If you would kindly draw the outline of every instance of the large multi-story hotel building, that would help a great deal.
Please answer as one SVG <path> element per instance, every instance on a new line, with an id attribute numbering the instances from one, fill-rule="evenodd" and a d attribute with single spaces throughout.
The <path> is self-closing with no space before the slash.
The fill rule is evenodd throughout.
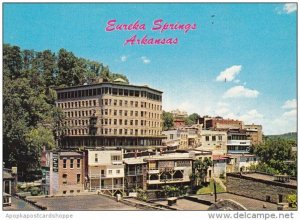
<path id="1" fill-rule="evenodd" d="M 120 147 L 124 148 L 129 147 L 129 149 L 142 148 L 148 146 L 160 146 L 163 138 L 162 131 L 162 92 L 147 86 L 140 86 L 124 84 L 119 81 L 109 82 L 63 88 L 56 89 L 57 93 L 57 106 L 62 109 L 65 116 L 64 124 L 65 128 L 61 139 L 59 145 L 64 148 L 72 148 L 85 147 L 89 148 L 100 147 Z"/>

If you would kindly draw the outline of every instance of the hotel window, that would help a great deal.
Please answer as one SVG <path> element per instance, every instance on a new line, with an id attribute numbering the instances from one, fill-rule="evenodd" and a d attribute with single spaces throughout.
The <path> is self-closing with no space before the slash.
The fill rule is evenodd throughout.
<path id="1" fill-rule="evenodd" d="M 96 106 L 96 100 L 93 100 L 93 105 Z"/>
<path id="2" fill-rule="evenodd" d="M 130 106 L 133 107 L 134 103 L 133 101 L 130 101 Z"/>
<path id="3" fill-rule="evenodd" d="M 219 141 L 223 140 L 222 139 L 222 136 L 220 134 L 218 137 Z"/>
<path id="4" fill-rule="evenodd" d="M 63 168 L 67 168 L 67 159 L 63 159 Z"/>
<path id="5" fill-rule="evenodd" d="M 119 174 L 120 174 L 120 170 L 116 170 L 116 173 Z"/>
<path id="6" fill-rule="evenodd" d="M 135 120 L 135 124 L 137 127 L 138 123 L 138 120 Z"/>
<path id="7" fill-rule="evenodd" d="M 117 106 L 117 100 L 114 100 L 114 106 Z"/>
<path id="8" fill-rule="evenodd" d="M 133 125 L 133 120 L 130 120 L 130 125 Z"/>
<path id="9" fill-rule="evenodd" d="M 70 159 L 70 167 L 71 169 L 74 168 L 74 159 Z"/>
<path id="10" fill-rule="evenodd" d="M 130 111 L 130 116 L 133 116 L 133 111 Z"/>
<path id="11" fill-rule="evenodd" d="M 117 114 L 117 110 L 114 110 L 114 116 L 118 115 Z"/>
<path id="12" fill-rule="evenodd" d="M 138 107 L 138 101 L 135 102 L 135 107 Z"/>
<path id="13" fill-rule="evenodd" d="M 138 111 L 135 111 L 135 116 L 138 117 Z"/>
<path id="14" fill-rule="evenodd" d="M 209 141 L 209 136 L 205 136 L 205 141 Z"/>
<path id="15" fill-rule="evenodd" d="M 127 111 L 125 109 L 124 114 L 124 116 L 127 116 Z"/>
<path id="16" fill-rule="evenodd" d="M 127 120 L 124 120 L 124 125 L 127 125 Z"/>
<path id="17" fill-rule="evenodd" d="M 119 115 L 122 116 L 122 110 L 119 110 Z"/>
<path id="18" fill-rule="evenodd" d="M 122 132 L 122 129 L 119 129 L 119 133 L 121 136 Z"/>
<path id="19" fill-rule="evenodd" d="M 95 162 L 98 162 L 98 154 L 96 152 L 95 157 Z"/>
<path id="20" fill-rule="evenodd" d="M 122 100 L 119 100 L 119 106 L 122 106 Z"/>
<path id="21" fill-rule="evenodd" d="M 114 135 L 117 135 L 117 129 L 114 129 Z"/>
<path id="22" fill-rule="evenodd" d="M 111 174 L 112 174 L 112 170 L 108 170 L 108 173 Z"/>
<path id="23" fill-rule="evenodd" d="M 77 168 L 80 168 L 80 159 L 77 159 Z"/>
<path id="24" fill-rule="evenodd" d="M 81 174 L 77 174 L 77 183 L 78 185 L 81 181 Z"/>
<path id="25" fill-rule="evenodd" d="M 117 125 L 117 119 L 114 119 L 114 125 Z"/>
<path id="26" fill-rule="evenodd" d="M 212 141 L 216 141 L 216 136 L 212 136 Z"/>
<path id="27" fill-rule="evenodd" d="M 126 106 L 128 105 L 128 101 L 123 102 L 125 103 L 125 107 Z"/>
<path id="28" fill-rule="evenodd" d="M 122 125 L 122 119 L 119 119 L 119 125 Z"/>
<path id="29" fill-rule="evenodd" d="M 124 134 L 127 135 L 127 129 L 124 129 Z"/>

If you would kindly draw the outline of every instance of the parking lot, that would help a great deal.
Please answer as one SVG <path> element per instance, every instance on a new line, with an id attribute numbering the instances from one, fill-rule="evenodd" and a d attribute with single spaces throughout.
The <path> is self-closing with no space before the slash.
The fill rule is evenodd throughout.
<path id="1" fill-rule="evenodd" d="M 64 210 L 77 211 L 91 211 L 126 210 L 140 210 L 138 208 L 124 204 L 108 197 L 100 195 L 84 195 L 80 196 L 57 197 L 45 198 L 33 198 L 30 200 L 34 201 L 38 202 L 36 203 L 42 206 L 47 207 L 47 210 L 55 210 L 60 211 Z"/>

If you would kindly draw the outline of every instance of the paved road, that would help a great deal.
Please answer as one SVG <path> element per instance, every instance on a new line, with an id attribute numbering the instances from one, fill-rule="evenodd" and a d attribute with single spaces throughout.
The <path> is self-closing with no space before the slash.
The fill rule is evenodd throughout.
<path id="1" fill-rule="evenodd" d="M 10 206 L 3 207 L 3 211 L 33 211 L 40 210 L 34 206 L 33 206 L 30 204 L 20 199 L 13 197 L 12 198 L 12 205 Z"/>

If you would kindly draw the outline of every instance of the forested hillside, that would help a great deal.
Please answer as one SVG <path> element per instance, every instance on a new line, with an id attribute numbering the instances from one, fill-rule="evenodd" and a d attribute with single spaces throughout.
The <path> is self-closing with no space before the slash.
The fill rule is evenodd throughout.
<path id="1" fill-rule="evenodd" d="M 43 146 L 50 150 L 56 147 L 56 140 L 55 129 L 61 129 L 57 127 L 58 123 L 63 117 L 60 111 L 55 107 L 56 93 L 54 87 L 60 87 L 80 85 L 86 83 L 95 83 L 100 76 L 108 81 L 112 81 L 117 78 L 122 78 L 128 83 L 128 79 L 124 75 L 111 72 L 108 67 L 101 63 L 77 57 L 71 52 L 64 49 L 60 49 L 57 54 L 49 50 L 40 51 L 28 50 L 23 50 L 17 46 L 12 46 L 4 43 L 3 48 L 3 160 L 5 163 L 5 167 L 17 166 L 20 173 L 39 168 L 39 157 Z"/>

